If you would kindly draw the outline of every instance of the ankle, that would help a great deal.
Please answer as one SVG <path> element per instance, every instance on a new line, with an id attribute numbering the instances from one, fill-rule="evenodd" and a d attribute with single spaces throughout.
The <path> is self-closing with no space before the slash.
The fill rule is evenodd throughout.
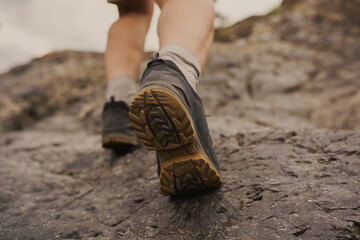
<path id="1" fill-rule="evenodd" d="M 166 60 L 170 60 L 175 63 L 184 75 L 186 79 L 194 90 L 196 93 L 198 87 L 201 70 L 201 66 L 199 61 L 195 55 L 188 49 L 180 45 L 176 44 L 167 44 L 160 49 L 159 54 L 159 58 Z"/>
<path id="2" fill-rule="evenodd" d="M 113 100 L 117 102 L 122 101 L 126 103 L 129 106 L 137 91 L 137 87 L 135 83 L 134 79 L 128 76 L 118 76 L 111 79 L 107 86 L 106 97 L 106 98 L 109 103 L 112 99 Z"/>

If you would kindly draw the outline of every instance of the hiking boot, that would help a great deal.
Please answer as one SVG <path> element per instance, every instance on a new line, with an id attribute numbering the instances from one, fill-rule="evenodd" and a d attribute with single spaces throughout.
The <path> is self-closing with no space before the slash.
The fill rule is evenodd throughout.
<path id="1" fill-rule="evenodd" d="M 130 124 L 130 121 L 128 116 L 129 108 L 126 103 L 122 102 L 115 102 L 113 97 L 111 101 L 106 103 L 103 110 L 102 117 L 102 123 L 103 127 L 102 134 L 102 145 L 104 148 L 113 149 L 117 151 L 122 151 L 138 145 L 138 141 L 136 136 Z"/>
<path id="2" fill-rule="evenodd" d="M 129 115 L 131 123 L 141 142 L 145 145 L 148 150 L 153 150 L 157 151 L 158 166 L 160 178 L 160 183 L 161 191 L 166 195 L 172 195 L 196 192 L 202 190 L 220 187 L 222 183 L 219 164 L 212 143 L 208 128 L 206 119 L 201 101 L 198 95 L 191 87 L 178 67 L 171 61 L 158 59 L 149 63 L 140 83 L 140 89 L 130 106 Z"/>

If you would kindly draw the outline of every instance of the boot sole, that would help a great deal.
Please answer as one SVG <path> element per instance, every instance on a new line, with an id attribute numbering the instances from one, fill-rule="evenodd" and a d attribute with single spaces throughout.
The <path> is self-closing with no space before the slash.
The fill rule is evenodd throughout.
<path id="1" fill-rule="evenodd" d="M 220 187 L 222 183 L 221 175 L 202 149 L 201 145 L 194 127 L 190 113 L 182 102 L 177 96 L 166 89 L 159 86 L 144 89 L 135 97 L 130 107 L 129 114 L 130 120 L 136 134 L 148 150 L 158 152 L 161 158 L 160 187 L 163 194 L 168 195 L 173 195 L 189 193 Z"/>
<path id="2" fill-rule="evenodd" d="M 112 134 L 107 134 L 102 137 L 102 144 L 103 148 L 110 149 L 121 149 L 125 147 L 134 146 L 134 147 L 138 146 L 138 143 L 135 138 L 135 140 L 130 138 L 130 137 L 123 135 L 119 133 L 110 133 Z"/>

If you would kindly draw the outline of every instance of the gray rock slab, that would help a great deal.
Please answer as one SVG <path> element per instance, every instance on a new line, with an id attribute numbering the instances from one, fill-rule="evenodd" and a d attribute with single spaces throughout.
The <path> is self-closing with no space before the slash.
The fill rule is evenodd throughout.
<path id="1" fill-rule="evenodd" d="M 64 113 L 42 121 L 29 130 L 4 134 L 0 138 L 0 239 L 226 239 L 360 239 L 360 133 L 347 131 L 331 132 L 315 130 L 291 131 L 265 128 L 233 134 L 224 134 L 214 131 L 214 143 L 220 160 L 224 184 L 221 189 L 195 196 L 167 197 L 160 193 L 154 154 L 141 147 L 123 156 L 118 156 L 100 147 L 100 137 L 86 132 L 79 121 Z M 58 126 L 59 117 L 66 123 L 66 129 Z"/>

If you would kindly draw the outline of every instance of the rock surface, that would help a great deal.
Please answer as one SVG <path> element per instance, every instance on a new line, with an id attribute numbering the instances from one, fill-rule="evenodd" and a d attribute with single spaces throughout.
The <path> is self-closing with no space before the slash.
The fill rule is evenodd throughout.
<path id="1" fill-rule="evenodd" d="M 159 180 L 156 173 L 155 156 L 142 148 L 120 157 L 101 149 L 99 136 L 86 133 L 81 124 L 70 113 L 57 115 L 41 122 L 27 131 L 3 135 L 0 139 L 1 164 L 0 173 L 0 239 L 198 239 L 360 239 L 359 165 L 360 132 L 341 131 L 334 133 L 323 131 L 287 131 L 280 129 L 262 129 L 225 135 L 214 130 L 213 135 L 221 166 L 224 183 L 222 189 L 206 194 L 192 197 L 174 198 L 164 197 L 159 190 Z"/>
<path id="2" fill-rule="evenodd" d="M 0 76 L 0 194 L 0 239 L 353 239 L 360 239 L 360 97 L 359 93 L 360 85 L 359 38 L 358 15 L 352 14 L 359 1 L 334 1 L 325 7 L 322 0 L 284 1 L 282 7 L 267 16 L 253 18 L 233 27 L 226 42 L 215 44 L 202 78 L 199 91 L 204 103 L 216 150 L 220 160 L 224 186 L 220 189 L 203 195 L 169 198 L 161 195 L 154 154 L 141 147 L 123 156 L 103 150 L 100 145 L 100 116 L 104 99 L 104 84 L 103 55 L 98 53 L 64 52 L 52 53 Z M 241 24 L 248 24 L 248 33 L 231 36 Z M 346 43 L 344 50 L 335 46 L 336 41 Z M 329 45 L 323 46 L 322 36 L 328 36 Z M 296 23 L 296 31 L 285 34 Z M 334 18 L 338 24 L 328 24 Z M 318 14 L 327 20 L 318 20 Z"/>

